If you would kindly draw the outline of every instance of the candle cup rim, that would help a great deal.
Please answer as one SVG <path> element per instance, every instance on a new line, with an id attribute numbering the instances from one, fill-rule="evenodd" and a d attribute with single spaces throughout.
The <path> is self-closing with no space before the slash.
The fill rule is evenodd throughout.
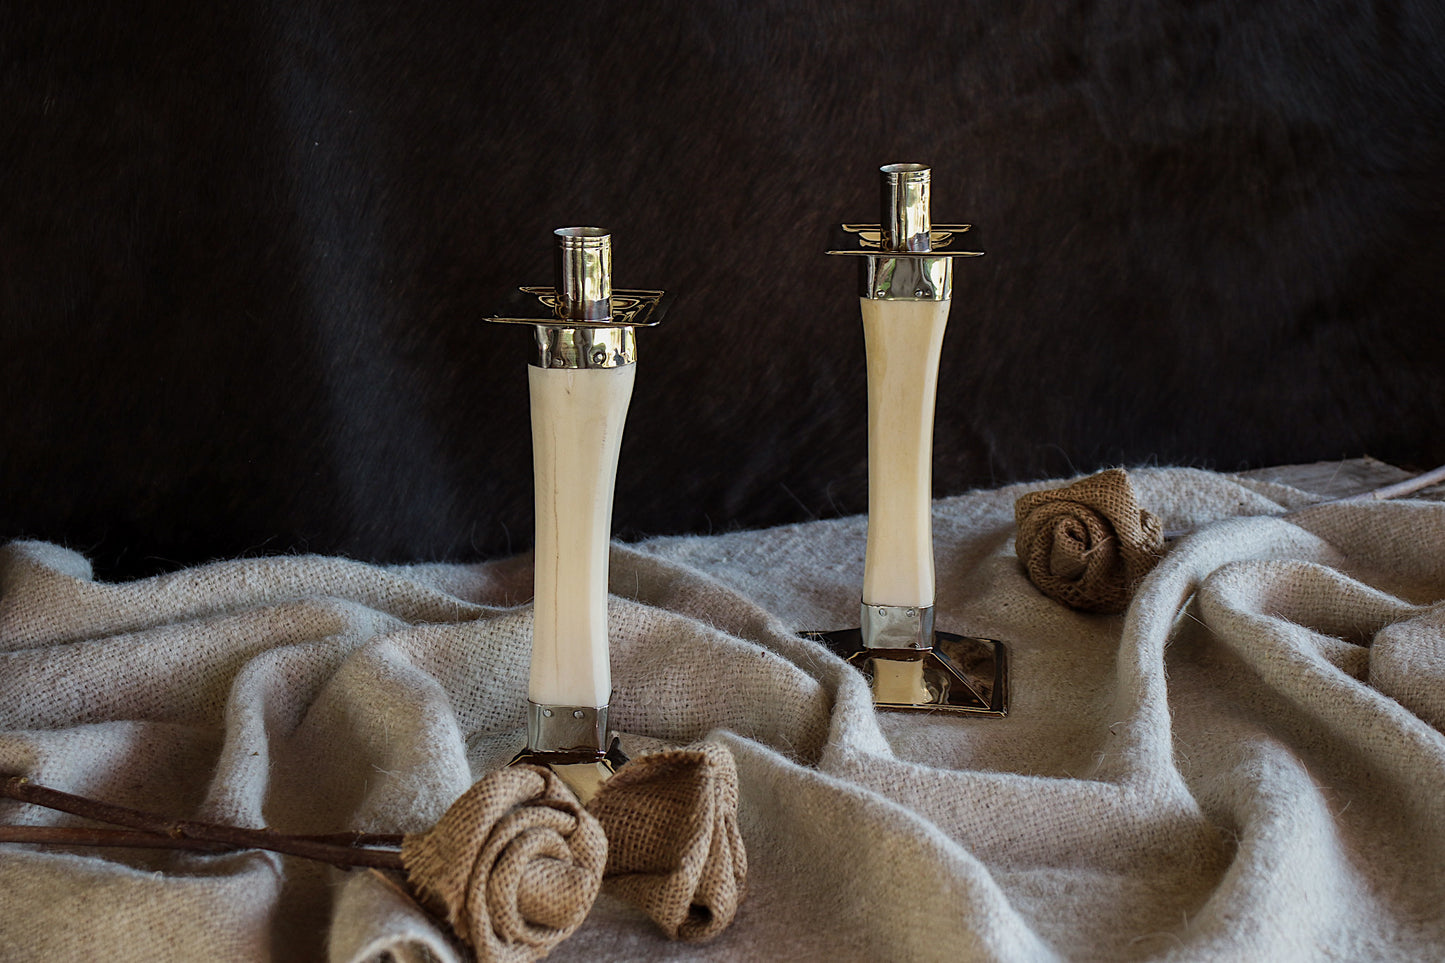
<path id="1" fill-rule="evenodd" d="M 554 235 L 560 239 L 563 244 L 568 245 L 586 244 L 590 243 L 597 244 L 610 238 L 611 233 L 610 229 L 595 226 L 560 227 L 554 230 Z"/>

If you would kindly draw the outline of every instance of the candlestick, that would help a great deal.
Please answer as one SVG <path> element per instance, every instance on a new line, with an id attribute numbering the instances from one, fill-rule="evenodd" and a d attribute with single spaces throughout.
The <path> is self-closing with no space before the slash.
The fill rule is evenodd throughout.
<path id="1" fill-rule="evenodd" d="M 665 309 L 665 292 L 611 288 L 611 235 L 600 227 L 570 227 L 556 230 L 554 288 L 520 288 L 519 315 L 488 320 L 532 325 L 536 351 L 528 371 L 533 441 L 536 521 L 534 624 L 529 686 L 527 749 L 517 758 L 552 766 L 585 801 L 622 758 L 607 726 L 611 691 L 607 612 L 608 559 L 613 495 L 623 427 L 635 378 L 636 328 L 658 324 Z"/>
<path id="2" fill-rule="evenodd" d="M 996 640 L 962 636 L 935 630 L 935 577 L 931 522 L 932 436 L 941 347 L 951 304 L 953 258 L 979 257 L 983 252 L 953 249 L 970 224 L 932 225 L 930 208 L 931 170 L 923 164 L 893 164 L 882 167 L 880 224 L 842 225 L 839 243 L 826 253 L 860 257 L 860 302 L 867 353 L 869 450 L 869 508 L 859 629 L 803 634 L 823 643 L 869 675 L 878 707 L 927 711 L 943 710 L 997 716 L 1007 713 L 1007 648 Z"/>

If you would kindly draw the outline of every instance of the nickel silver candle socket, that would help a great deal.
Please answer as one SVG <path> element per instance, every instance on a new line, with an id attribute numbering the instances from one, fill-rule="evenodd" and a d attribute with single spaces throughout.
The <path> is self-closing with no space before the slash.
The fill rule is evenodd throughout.
<path id="1" fill-rule="evenodd" d="M 936 631 L 934 606 L 875 605 L 860 603 L 860 628 L 803 634 L 863 671 L 873 689 L 875 705 L 883 708 L 929 712 L 941 711 L 999 717 L 1008 712 L 1008 651 L 1001 641 Z M 881 218 L 878 224 L 842 224 L 827 254 L 860 257 L 860 297 L 871 300 L 951 300 L 953 259 L 979 257 L 984 252 L 961 249 L 962 235 L 970 229 L 970 224 L 932 224 L 930 207 L 931 169 L 922 164 L 892 164 L 881 167 Z"/>
<path id="2" fill-rule="evenodd" d="M 841 224 L 827 254 L 860 257 L 860 297 L 879 300 L 947 300 L 951 299 L 953 258 L 981 257 L 983 252 L 955 248 L 971 224 L 932 224 L 930 208 L 931 169 L 921 164 L 892 164 L 881 167 L 881 221 L 877 224 Z"/>
<path id="3" fill-rule="evenodd" d="M 662 319 L 670 300 L 664 290 L 614 289 L 611 284 L 612 258 L 610 231 L 597 227 L 568 227 L 554 230 L 554 287 L 519 287 L 507 296 L 507 316 L 491 316 L 488 321 L 532 325 L 536 339 L 532 365 L 547 368 L 612 368 L 636 362 L 636 328 L 656 326 Z"/>
<path id="4" fill-rule="evenodd" d="M 611 232 L 599 227 L 568 227 L 555 230 L 554 266 L 555 284 L 551 287 L 519 287 L 507 297 L 507 314 L 488 317 L 491 322 L 532 325 L 535 338 L 532 366 L 556 369 L 612 368 L 636 363 L 636 328 L 654 326 L 661 322 L 669 301 L 666 291 L 612 288 Z M 602 780 L 627 760 L 608 725 L 608 706 L 542 705 L 528 701 L 526 749 L 513 760 L 550 766 L 585 800 Z"/>

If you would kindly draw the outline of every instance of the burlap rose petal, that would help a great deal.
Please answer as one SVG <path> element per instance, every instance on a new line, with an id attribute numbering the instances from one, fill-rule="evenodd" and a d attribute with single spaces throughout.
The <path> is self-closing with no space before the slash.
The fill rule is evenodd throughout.
<path id="1" fill-rule="evenodd" d="M 609 842 L 605 886 L 613 894 L 643 909 L 673 939 L 699 941 L 712 938 L 730 924 L 746 889 L 747 858 L 737 822 L 738 790 L 736 766 L 730 753 L 720 745 L 706 742 L 698 746 L 634 757 L 604 784 L 587 807 L 603 826 Z"/>
<path id="2" fill-rule="evenodd" d="M 1111 468 L 1063 488 L 1026 494 L 1017 500 L 1015 510 L 1017 524 L 1016 549 L 1031 581 L 1045 594 L 1075 609 L 1111 614 L 1125 610 L 1141 579 L 1155 566 L 1163 548 L 1163 527 L 1160 518 L 1140 507 L 1126 471 Z"/>
<path id="3" fill-rule="evenodd" d="M 404 837 L 402 859 L 410 887 L 425 907 L 447 921 L 458 937 L 472 947 L 481 961 L 531 961 L 543 957 L 578 928 L 596 900 L 607 859 L 607 843 L 601 827 L 552 771 L 521 764 L 489 774 L 460 797 L 430 831 Z"/>

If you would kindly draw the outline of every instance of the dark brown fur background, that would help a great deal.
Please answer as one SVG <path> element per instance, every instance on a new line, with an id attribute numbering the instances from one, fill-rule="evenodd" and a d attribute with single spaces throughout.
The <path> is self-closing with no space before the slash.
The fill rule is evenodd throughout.
<path id="1" fill-rule="evenodd" d="M 92 554 L 102 576 L 130 576 L 233 554 L 316 551 L 382 560 L 469 559 L 525 549 L 532 535 L 525 332 L 481 323 L 506 285 L 550 282 L 550 229 L 596 223 L 614 230 L 616 283 L 676 291 L 670 322 L 641 336 L 641 364 L 621 462 L 615 521 L 623 535 L 720 530 L 859 511 L 866 505 L 863 353 L 851 265 L 821 255 L 831 223 L 876 219 L 876 167 L 898 160 L 933 164 L 935 220 L 974 222 L 987 258 L 961 266 L 944 356 L 934 461 L 937 494 L 1114 464 L 1179 463 L 1220 469 L 1367 454 L 1423 468 L 1445 459 L 1445 9 L 1437 0 L 1289 2 L 540 3 L 263 2 L 88 4 L 65 1 L 0 9 L 0 536 L 53 538 Z"/>

